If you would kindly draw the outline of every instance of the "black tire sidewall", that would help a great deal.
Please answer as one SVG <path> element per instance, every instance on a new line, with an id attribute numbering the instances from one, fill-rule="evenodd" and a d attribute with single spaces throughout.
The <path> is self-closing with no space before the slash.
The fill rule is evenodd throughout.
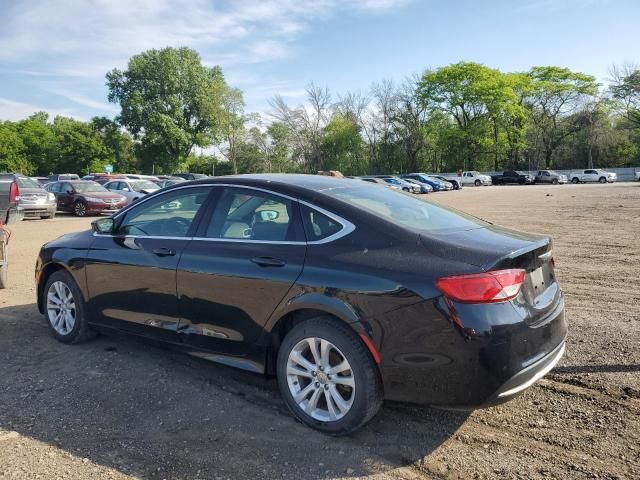
<path id="1" fill-rule="evenodd" d="M 85 314 L 85 306 L 82 294 L 71 274 L 63 270 L 55 272 L 47 279 L 42 292 L 42 303 L 44 310 L 44 316 L 50 331 L 56 339 L 64 343 L 74 343 L 83 340 L 82 336 L 83 331 L 87 329 Z M 76 308 L 76 315 L 74 327 L 68 334 L 64 335 L 59 334 L 53 327 L 49 319 L 47 307 L 47 297 L 50 286 L 56 281 L 60 281 L 67 285 L 72 293 Z"/>
<path id="2" fill-rule="evenodd" d="M 281 394 L 291 412 L 303 423 L 326 434 L 333 435 L 345 435 L 358 429 L 374 416 L 382 402 L 382 386 L 378 369 L 366 347 L 351 327 L 332 317 L 318 317 L 308 320 L 294 327 L 285 338 L 279 350 L 277 362 L 277 378 Z M 332 422 L 324 422 L 316 420 L 303 412 L 294 400 L 289 389 L 287 380 L 286 369 L 289 352 L 299 341 L 310 337 L 317 337 L 327 340 L 337 347 L 345 356 L 351 365 L 356 385 L 354 402 L 349 412 L 342 419 Z"/>

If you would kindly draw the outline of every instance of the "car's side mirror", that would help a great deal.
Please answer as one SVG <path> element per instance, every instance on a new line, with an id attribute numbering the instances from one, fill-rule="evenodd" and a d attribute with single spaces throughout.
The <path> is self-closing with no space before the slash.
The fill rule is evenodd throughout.
<path id="1" fill-rule="evenodd" d="M 66 192 L 68 194 L 74 194 L 74 190 L 72 189 L 67 189 Z"/>
<path id="2" fill-rule="evenodd" d="M 279 212 L 271 210 L 264 210 L 259 212 L 260 220 L 263 222 L 272 221 L 278 218 L 279 216 Z"/>
<path id="3" fill-rule="evenodd" d="M 92 229 L 96 232 L 100 234 L 109 234 L 113 233 L 114 226 L 115 224 L 113 218 L 102 218 L 95 220 L 91 223 Z"/>
<path id="4" fill-rule="evenodd" d="M 121 191 L 124 191 L 129 192 L 130 190 L 129 188 L 125 187 L 121 189 L 123 190 Z"/>

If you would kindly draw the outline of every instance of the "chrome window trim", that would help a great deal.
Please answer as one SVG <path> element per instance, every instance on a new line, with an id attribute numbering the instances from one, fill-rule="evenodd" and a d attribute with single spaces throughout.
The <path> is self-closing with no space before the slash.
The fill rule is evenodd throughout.
<path id="1" fill-rule="evenodd" d="M 272 195 L 281 197 L 297 203 L 302 204 L 323 214 L 342 225 L 343 228 L 337 232 L 323 239 L 314 241 L 277 241 L 242 239 L 210 238 L 206 237 L 182 237 L 154 236 L 101 234 L 94 232 L 93 236 L 120 238 L 141 238 L 164 239 L 182 239 L 217 242 L 248 243 L 290 245 L 319 245 L 329 243 L 348 235 L 355 230 L 355 225 L 347 220 L 329 211 L 308 202 L 274 191 L 259 187 L 235 184 L 219 183 L 202 183 L 204 184 L 187 185 L 174 188 L 171 192 L 184 189 L 204 187 L 226 187 L 248 189 L 263 192 Z M 131 204 L 112 217 L 116 219 L 120 216 L 125 214 L 131 209 L 140 205 L 156 196 L 157 195 L 146 195 L 143 199 Z M 170 192 L 163 192 L 164 195 Z"/>

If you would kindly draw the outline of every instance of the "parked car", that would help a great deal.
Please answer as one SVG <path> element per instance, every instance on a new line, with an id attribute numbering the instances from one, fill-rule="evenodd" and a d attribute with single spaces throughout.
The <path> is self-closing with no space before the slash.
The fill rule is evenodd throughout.
<path id="1" fill-rule="evenodd" d="M 635 179 L 636 181 L 640 181 L 640 171 L 636 171 L 635 174 Z"/>
<path id="2" fill-rule="evenodd" d="M 122 195 L 109 191 L 102 186 L 94 182 L 90 181 L 77 180 L 75 181 L 63 181 L 51 183 L 47 185 L 46 190 L 54 194 L 57 199 L 57 206 L 58 210 L 68 211 L 73 213 L 77 216 L 85 216 L 93 214 L 108 213 L 112 213 L 127 205 L 127 199 Z"/>
<path id="3" fill-rule="evenodd" d="M 20 204 L 20 187 L 15 174 L 0 174 L 0 222 L 6 225 L 21 221 L 24 217 L 24 209 Z"/>
<path id="4" fill-rule="evenodd" d="M 154 175 L 134 174 L 121 174 L 123 177 L 134 180 L 146 180 L 154 182 L 158 180 L 158 179 L 159 178 Z"/>
<path id="5" fill-rule="evenodd" d="M 423 183 L 418 181 L 411 178 L 404 178 L 403 180 L 418 186 L 420 188 L 420 192 L 418 193 L 425 194 L 431 193 L 434 191 L 432 186 L 426 183 Z"/>
<path id="6" fill-rule="evenodd" d="M 492 180 L 491 176 L 482 174 L 476 171 L 464 171 L 460 177 L 462 185 L 487 186 L 492 185 Z"/>
<path id="7" fill-rule="evenodd" d="M 183 173 L 176 173 L 172 175 L 175 176 L 180 177 L 186 180 L 196 180 L 201 179 L 208 178 L 208 176 L 203 174 L 195 173 L 181 172 Z"/>
<path id="8" fill-rule="evenodd" d="M 45 218 L 50 219 L 55 217 L 57 207 L 57 203 L 55 195 L 46 191 L 44 187 L 36 180 L 22 175 L 17 175 L 16 178 L 20 191 L 20 199 L 19 204 L 24 210 L 24 218 Z"/>
<path id="9" fill-rule="evenodd" d="M 453 186 L 451 183 L 437 179 L 423 173 L 413 173 L 401 175 L 401 178 L 405 179 L 409 178 L 430 185 L 433 189 L 434 192 L 449 190 L 453 190 Z"/>
<path id="10" fill-rule="evenodd" d="M 554 367 L 563 355 L 567 330 L 562 292 L 554 274 L 550 237 L 515 232 L 387 188 L 320 175 L 247 175 L 208 179 L 170 187 L 150 195 L 113 216 L 93 221 L 93 230 L 63 237 L 43 245 L 36 263 L 37 301 L 55 339 L 72 344 L 91 338 L 94 332 L 126 332 L 170 343 L 200 357 L 277 377 L 281 394 L 292 413 L 309 427 L 334 435 L 347 434 L 362 426 L 375 415 L 384 399 L 461 408 L 474 408 L 503 402 L 523 391 Z M 168 210 L 163 207 L 177 203 L 180 207 Z"/>
<path id="11" fill-rule="evenodd" d="M 49 184 L 49 177 L 29 177 L 32 178 L 35 180 L 43 186 L 45 186 L 48 182 Z"/>
<path id="12" fill-rule="evenodd" d="M 400 185 L 392 183 L 386 182 L 383 179 L 375 177 L 355 177 L 361 180 L 370 183 L 374 183 L 380 185 L 393 189 L 397 190 L 401 190 L 401 189 Z"/>
<path id="13" fill-rule="evenodd" d="M 55 175 L 50 175 L 48 178 L 48 183 L 60 181 L 73 180 L 80 180 L 80 177 L 76 174 L 57 174 Z"/>
<path id="14" fill-rule="evenodd" d="M 95 173 L 97 174 L 92 174 L 82 177 L 83 180 L 88 180 L 93 181 L 102 185 L 110 181 L 118 179 L 126 179 L 127 177 L 121 174 L 117 174 Z"/>
<path id="15" fill-rule="evenodd" d="M 375 177 L 381 179 L 388 184 L 398 186 L 402 190 L 409 193 L 414 193 L 418 194 L 422 192 L 420 187 L 405 180 L 396 176 L 386 175 L 378 175 Z"/>
<path id="16" fill-rule="evenodd" d="M 158 186 L 160 188 L 166 188 L 164 187 L 175 185 L 175 184 L 185 182 L 186 180 L 180 177 L 168 177 L 170 178 L 160 179 L 155 182 Z"/>
<path id="17" fill-rule="evenodd" d="M 517 184 L 522 185 L 529 184 L 533 184 L 535 181 L 535 177 L 527 173 L 517 171 L 513 170 L 504 170 L 501 174 L 491 175 L 491 180 L 493 185 Z"/>
<path id="18" fill-rule="evenodd" d="M 451 175 L 446 176 L 444 175 L 437 175 L 429 174 L 429 176 L 452 184 L 453 190 L 458 190 L 462 188 L 462 183 L 459 177 Z"/>
<path id="19" fill-rule="evenodd" d="M 8 249 L 8 245 L 11 233 L 6 224 L 13 223 L 22 220 L 24 214 L 22 208 L 19 204 L 20 196 L 20 190 L 17 180 L 14 175 L 0 174 L 0 289 L 5 289 L 8 285 L 8 268 L 9 262 Z"/>
<path id="20" fill-rule="evenodd" d="M 603 170 L 595 169 L 587 169 L 583 170 L 577 171 L 572 171 L 570 175 L 572 184 L 592 182 L 607 183 L 612 183 L 617 180 L 617 176 L 615 173 L 607 172 Z"/>
<path id="21" fill-rule="evenodd" d="M 148 180 L 142 180 L 122 179 L 108 182 L 103 185 L 109 191 L 115 192 L 127 198 L 127 203 L 132 203 L 137 201 L 148 194 L 154 192 L 160 188 L 157 183 L 152 182 Z"/>
<path id="22" fill-rule="evenodd" d="M 558 173 L 552 170 L 541 170 L 536 173 L 535 178 L 535 183 L 567 184 L 568 180 L 566 175 Z"/>

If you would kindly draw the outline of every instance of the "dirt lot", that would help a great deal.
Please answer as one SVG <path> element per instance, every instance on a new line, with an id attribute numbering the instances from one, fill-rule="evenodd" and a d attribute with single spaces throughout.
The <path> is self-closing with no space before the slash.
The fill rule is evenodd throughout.
<path id="1" fill-rule="evenodd" d="M 67 346 L 53 340 L 34 303 L 33 266 L 40 244 L 63 233 L 86 228 L 90 220 L 61 216 L 51 221 L 26 221 L 15 226 L 11 248 L 10 289 L 0 293 L 0 478 L 148 478 L 385 478 L 640 478 L 640 184 L 466 188 L 462 191 L 430 195 L 429 199 L 453 206 L 505 226 L 554 235 L 558 275 L 566 294 L 570 333 L 565 359 L 545 379 L 509 404 L 469 414 L 387 403 L 370 425 L 350 438 L 329 438 L 301 426 L 288 413 L 272 381 L 131 340 L 102 337 L 83 345 Z"/>

